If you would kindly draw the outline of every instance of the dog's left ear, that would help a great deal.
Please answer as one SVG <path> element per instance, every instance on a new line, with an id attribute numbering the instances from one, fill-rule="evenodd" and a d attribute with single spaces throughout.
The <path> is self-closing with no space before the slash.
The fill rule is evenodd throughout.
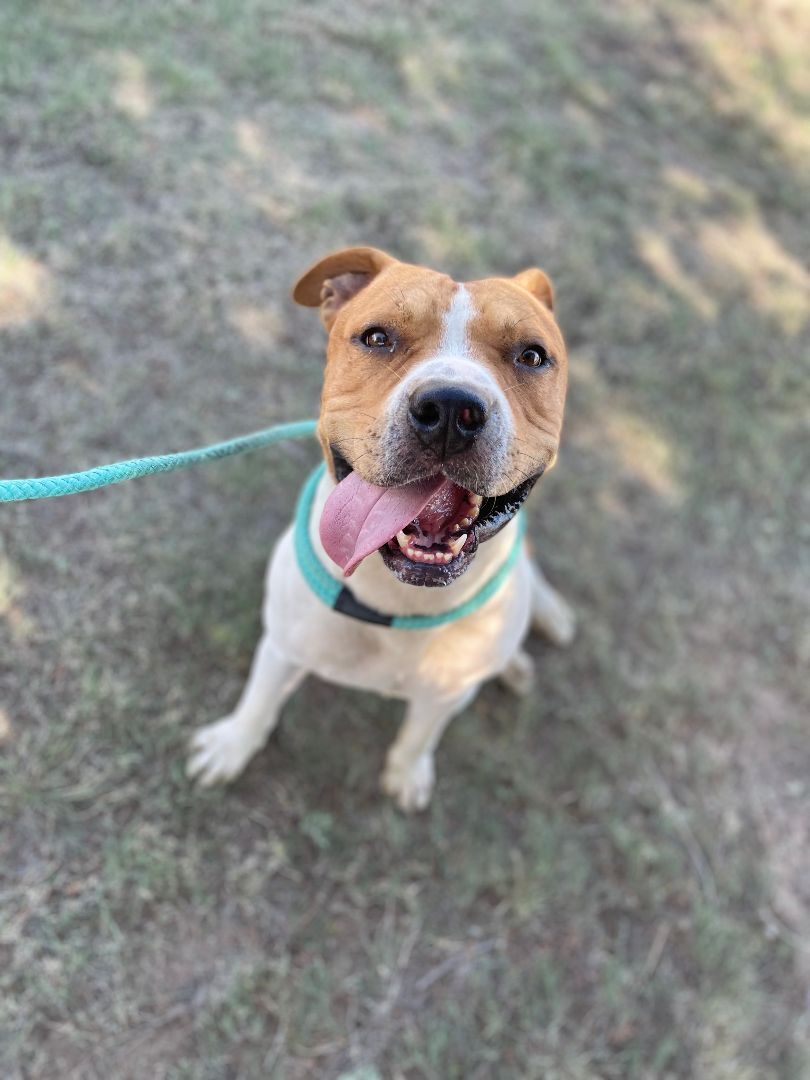
<path id="1" fill-rule="evenodd" d="M 512 280 L 527 290 L 549 309 L 553 311 L 554 305 L 554 292 L 552 284 L 545 272 L 537 268 L 529 268 L 516 275 Z"/>
<path id="2" fill-rule="evenodd" d="M 320 317 L 328 332 L 339 309 L 365 287 L 379 272 L 398 260 L 378 249 L 370 247 L 357 247 L 342 250 L 328 255 L 306 271 L 293 288 L 292 297 L 299 304 L 310 307 L 320 307 Z"/>

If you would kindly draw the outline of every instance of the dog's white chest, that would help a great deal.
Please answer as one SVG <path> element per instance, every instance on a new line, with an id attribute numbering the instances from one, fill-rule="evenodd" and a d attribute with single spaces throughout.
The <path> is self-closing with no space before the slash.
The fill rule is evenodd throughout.
<path id="1" fill-rule="evenodd" d="M 471 616 L 428 630 L 405 630 L 379 626 L 349 618 L 330 609 L 312 593 L 296 566 L 291 534 L 288 530 L 281 539 L 270 563 L 264 616 L 266 631 L 284 657 L 329 681 L 392 696 L 410 699 L 427 694 L 456 695 L 501 671 L 525 635 L 529 619 L 528 589 L 523 581 L 525 570 L 521 559 L 512 577 L 489 603 Z"/>

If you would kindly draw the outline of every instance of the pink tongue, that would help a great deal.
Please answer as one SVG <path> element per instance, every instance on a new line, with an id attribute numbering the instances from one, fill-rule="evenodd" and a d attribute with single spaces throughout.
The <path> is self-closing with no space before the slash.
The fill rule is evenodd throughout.
<path id="1" fill-rule="evenodd" d="M 363 559 L 383 545 L 417 517 L 439 488 L 450 483 L 446 478 L 439 476 L 398 487 L 386 488 L 367 483 L 355 472 L 351 472 L 332 492 L 325 503 L 319 526 L 320 538 L 329 557 L 342 568 L 345 576 L 349 576 Z"/>

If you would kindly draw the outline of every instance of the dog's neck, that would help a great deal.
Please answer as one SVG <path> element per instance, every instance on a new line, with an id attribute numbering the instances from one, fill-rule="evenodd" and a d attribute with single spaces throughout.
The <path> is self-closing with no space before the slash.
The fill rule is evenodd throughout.
<path id="1" fill-rule="evenodd" d="M 512 519 L 495 537 L 480 546 L 468 570 L 458 579 L 445 587 L 419 587 L 403 583 L 386 567 L 381 557 L 376 553 L 364 559 L 349 579 L 345 579 L 340 569 L 327 555 L 320 540 L 318 525 L 324 505 L 335 484 L 330 475 L 325 472 L 316 492 L 309 524 L 310 539 L 323 567 L 336 579 L 347 585 L 357 600 L 374 610 L 393 615 L 432 615 L 441 613 L 464 603 L 478 592 L 497 571 L 509 554 L 515 539 L 516 520 Z"/>

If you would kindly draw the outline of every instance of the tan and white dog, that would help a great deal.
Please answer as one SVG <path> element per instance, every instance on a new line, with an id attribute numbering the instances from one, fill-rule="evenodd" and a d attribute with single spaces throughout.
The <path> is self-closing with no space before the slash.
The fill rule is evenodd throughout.
<path id="1" fill-rule="evenodd" d="M 309 539 L 326 570 L 346 585 L 355 606 L 393 615 L 440 615 L 474 598 L 505 562 L 517 536 L 515 514 L 535 482 L 556 460 L 566 395 L 567 361 L 563 338 L 554 317 L 552 285 L 541 270 L 459 284 L 440 272 L 400 262 L 378 249 L 363 247 L 333 253 L 308 270 L 294 287 L 293 298 L 303 306 L 318 307 L 328 334 L 327 359 L 318 433 L 328 467 L 316 491 Z M 244 692 L 233 713 L 195 733 L 187 772 L 205 785 L 236 778 L 276 725 L 281 707 L 306 674 L 407 700 L 406 718 L 388 754 L 381 784 L 405 811 L 426 807 L 434 784 L 434 752 L 448 721 L 471 701 L 484 681 L 497 675 L 518 692 L 530 686 L 533 667 L 521 645 L 531 625 L 561 646 L 573 638 L 574 620 L 568 605 L 549 585 L 524 548 L 504 584 L 481 607 L 456 621 L 413 631 L 375 624 L 332 609 L 314 594 L 297 563 L 292 526 L 280 538 L 267 570 L 263 633 Z"/>

